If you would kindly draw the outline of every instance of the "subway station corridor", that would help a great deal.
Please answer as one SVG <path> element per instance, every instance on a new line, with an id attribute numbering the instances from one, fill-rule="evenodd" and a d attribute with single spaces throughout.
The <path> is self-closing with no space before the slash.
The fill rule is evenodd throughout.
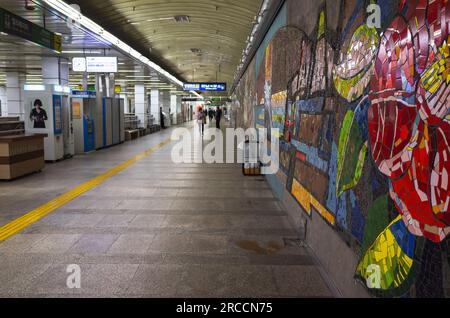
<path id="1" fill-rule="evenodd" d="M 180 313 L 200 313 L 248 311 L 284 316 L 280 309 L 306 312 L 301 303 L 345 304 L 344 297 L 364 300 L 450 298 L 450 0 L 0 0 L 0 300 L 39 298 L 104 298 L 108 301 L 134 298 Z M 223 145 L 225 162 L 218 156 Z"/>
<path id="2" fill-rule="evenodd" d="M 215 164 L 173 164 L 170 153 L 175 142 L 165 146 L 62 207 L 0 244 L 0 297 L 279 297 L 336 297 L 322 276 L 322 270 L 306 248 L 295 243 L 299 234 L 291 225 L 285 212 L 263 177 L 243 177 L 241 165 Z M 79 183 L 84 182 L 141 152 L 170 138 L 170 130 L 145 137 L 141 140 L 52 165 L 43 172 L 15 182 L 0 184 L 1 210 L 8 211 L 2 220 L 3 224 L 51 199 L 49 193 L 60 194 Z M 67 266 L 77 264 L 81 269 L 81 289 L 67 289 Z M 22 193 L 19 203 L 17 193 Z"/>

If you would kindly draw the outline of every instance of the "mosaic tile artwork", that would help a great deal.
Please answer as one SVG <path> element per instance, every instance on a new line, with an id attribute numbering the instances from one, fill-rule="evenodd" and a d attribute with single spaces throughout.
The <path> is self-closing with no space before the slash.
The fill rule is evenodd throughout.
<path id="1" fill-rule="evenodd" d="M 253 61 L 237 88 L 238 93 L 249 101 L 243 109 L 247 114 L 254 113 L 252 127 L 279 128 L 281 172 L 286 190 L 305 212 L 308 218 L 322 218 L 361 257 L 354 276 L 375 295 L 385 297 L 437 297 L 450 296 L 450 139 L 450 0 L 355 0 L 337 1 L 331 5 L 325 0 L 319 8 L 312 33 L 287 21 L 268 37 L 259 51 L 260 60 Z M 373 2 L 381 6 L 382 29 L 374 29 L 365 24 L 367 17 L 366 7 Z M 338 16 L 338 27 L 330 27 L 330 13 Z M 288 0 L 285 12 L 289 12 L 292 0 Z M 380 281 L 374 280 L 374 274 L 379 273 Z"/>
<path id="2" fill-rule="evenodd" d="M 375 28 L 370 28 L 366 25 L 362 25 L 357 29 L 353 35 L 350 46 L 347 52 L 341 56 L 341 62 L 334 68 L 333 73 L 334 84 L 336 89 L 342 97 L 346 98 L 350 102 L 357 100 L 363 95 L 370 81 L 374 71 L 374 60 L 378 51 L 379 40 L 379 36 Z"/>

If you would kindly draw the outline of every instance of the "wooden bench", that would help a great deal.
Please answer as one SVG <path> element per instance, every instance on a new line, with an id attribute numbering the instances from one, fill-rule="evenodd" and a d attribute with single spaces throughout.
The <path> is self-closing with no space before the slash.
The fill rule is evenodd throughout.
<path id="1" fill-rule="evenodd" d="M 128 141 L 134 140 L 139 138 L 139 130 L 126 130 L 125 133 L 125 140 Z"/>

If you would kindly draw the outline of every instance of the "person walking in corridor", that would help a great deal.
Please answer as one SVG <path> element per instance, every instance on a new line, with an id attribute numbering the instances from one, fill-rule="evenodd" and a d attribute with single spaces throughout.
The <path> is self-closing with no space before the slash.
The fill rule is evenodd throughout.
<path id="1" fill-rule="evenodd" d="M 212 109 L 210 108 L 208 112 L 209 122 L 210 123 L 212 122 L 214 115 L 214 113 Z"/>
<path id="2" fill-rule="evenodd" d="M 166 129 L 165 124 L 165 117 L 163 111 L 163 109 L 164 108 L 160 107 L 160 123 L 161 129 Z"/>
<path id="3" fill-rule="evenodd" d="M 216 121 L 216 127 L 217 129 L 221 129 L 220 124 L 220 123 L 222 116 L 222 112 L 221 108 L 218 108 L 216 111 L 215 119 Z"/>
<path id="4" fill-rule="evenodd" d="M 204 112 L 202 107 L 200 106 L 197 111 L 197 122 L 199 126 L 199 130 L 201 135 L 203 136 L 204 132 L 204 127 L 205 121 L 204 123 L 205 117 Z"/>

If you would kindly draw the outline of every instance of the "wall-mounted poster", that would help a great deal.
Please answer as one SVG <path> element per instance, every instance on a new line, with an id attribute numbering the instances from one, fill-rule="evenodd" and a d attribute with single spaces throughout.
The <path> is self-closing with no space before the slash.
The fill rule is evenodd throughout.
<path id="1" fill-rule="evenodd" d="M 57 134 L 61 134 L 62 132 L 62 96 L 57 95 L 53 95 L 53 101 L 54 121 L 54 133 Z"/>
<path id="2" fill-rule="evenodd" d="M 47 96 L 41 92 L 36 92 L 36 94 L 30 94 L 27 98 L 25 104 L 25 123 L 26 131 L 34 132 L 39 133 L 46 133 L 51 127 L 51 117 L 52 113 L 51 102 Z"/>
<path id="3" fill-rule="evenodd" d="M 72 104 L 73 115 L 73 119 L 81 119 L 81 105 L 79 101 L 73 101 Z"/>
<path id="4" fill-rule="evenodd" d="M 46 122 L 48 119 L 47 111 L 44 108 L 43 102 L 39 99 L 35 99 L 32 104 L 32 108 L 31 111 L 29 115 L 29 119 L 33 122 L 33 128 L 36 129 L 46 129 Z"/>

